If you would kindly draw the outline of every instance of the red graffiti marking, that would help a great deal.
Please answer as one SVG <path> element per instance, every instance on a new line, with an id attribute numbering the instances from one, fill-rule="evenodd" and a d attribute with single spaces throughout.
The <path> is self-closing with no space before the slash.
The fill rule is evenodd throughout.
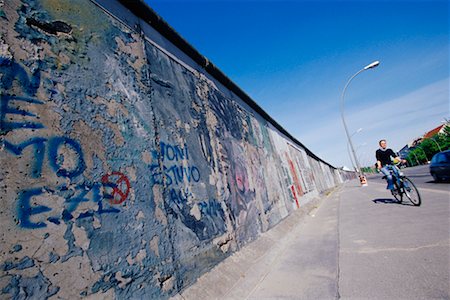
<path id="1" fill-rule="evenodd" d="M 125 201 L 129 195 L 130 187 L 130 183 L 127 177 L 123 173 L 119 172 L 113 172 L 110 174 L 105 174 L 102 178 L 102 182 L 105 187 L 112 188 L 112 193 L 105 193 L 104 197 L 110 199 L 110 204 L 119 204 Z"/>
<path id="2" fill-rule="evenodd" d="M 300 197 L 304 194 L 302 188 L 300 184 L 300 181 L 293 163 L 290 159 L 286 152 L 286 156 L 290 167 L 291 173 L 292 176 L 295 184 L 296 190 L 297 188 L 298 196 Z"/>
<path id="3" fill-rule="evenodd" d="M 298 199 L 296 194 L 294 185 L 289 186 L 291 187 L 291 191 L 295 200 L 297 208 L 301 207 L 299 205 Z"/>

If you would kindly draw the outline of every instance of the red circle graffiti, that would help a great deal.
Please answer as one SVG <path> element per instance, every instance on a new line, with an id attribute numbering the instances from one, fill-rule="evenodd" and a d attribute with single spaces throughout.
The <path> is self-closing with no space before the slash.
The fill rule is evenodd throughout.
<path id="1" fill-rule="evenodd" d="M 130 188 L 130 183 L 127 177 L 123 173 L 119 172 L 113 172 L 110 174 L 105 174 L 102 178 L 102 183 L 108 187 L 112 188 L 112 193 L 108 194 L 110 199 L 110 204 L 120 204 L 126 200 L 129 194 Z"/>

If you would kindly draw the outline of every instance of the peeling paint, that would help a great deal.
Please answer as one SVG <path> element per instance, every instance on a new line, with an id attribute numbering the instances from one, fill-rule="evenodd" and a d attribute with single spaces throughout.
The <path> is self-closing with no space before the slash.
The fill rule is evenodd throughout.
<path id="1" fill-rule="evenodd" d="M 159 250 L 159 238 L 158 236 L 154 236 L 151 240 L 150 243 L 150 249 L 155 253 L 156 257 L 160 257 Z"/>
<path id="2" fill-rule="evenodd" d="M 200 67 L 192 68 L 168 42 L 166 50 L 127 21 L 135 19 L 127 10 L 116 16 L 87 0 L 10 0 L 6 6 L 0 0 L 0 86 L 1 90 L 0 131 L 0 223 L 2 227 L 0 240 L 0 294 L 2 298 L 59 299 L 168 298 L 194 282 L 201 275 L 322 192 L 352 177 L 308 156 L 307 151 L 286 138 L 254 110 L 220 84 Z M 118 1 L 108 1 L 104 6 L 113 10 Z M 153 32 L 158 40 L 165 41 L 163 36 Z M 118 21 L 123 14 L 129 19 Z"/>

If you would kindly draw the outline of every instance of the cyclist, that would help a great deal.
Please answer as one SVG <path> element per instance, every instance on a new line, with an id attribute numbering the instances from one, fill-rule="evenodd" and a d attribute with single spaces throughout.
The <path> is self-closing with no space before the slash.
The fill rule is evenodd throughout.
<path id="1" fill-rule="evenodd" d="M 385 141 L 384 139 L 379 141 L 380 148 L 376 151 L 377 169 L 383 173 L 386 177 L 388 186 L 387 187 L 393 194 L 397 192 L 396 191 L 394 185 L 393 178 L 390 172 L 392 170 L 398 179 L 400 175 L 398 169 L 392 163 L 400 161 L 404 163 L 407 161 L 401 159 L 393 150 L 387 147 L 386 139 Z"/>

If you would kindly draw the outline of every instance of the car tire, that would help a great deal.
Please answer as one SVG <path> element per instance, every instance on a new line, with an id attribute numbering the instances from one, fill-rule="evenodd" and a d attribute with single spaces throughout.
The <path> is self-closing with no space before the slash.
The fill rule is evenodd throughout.
<path id="1" fill-rule="evenodd" d="M 435 182 L 440 182 L 441 180 L 438 175 L 437 175 L 434 173 L 431 174 Z"/>

